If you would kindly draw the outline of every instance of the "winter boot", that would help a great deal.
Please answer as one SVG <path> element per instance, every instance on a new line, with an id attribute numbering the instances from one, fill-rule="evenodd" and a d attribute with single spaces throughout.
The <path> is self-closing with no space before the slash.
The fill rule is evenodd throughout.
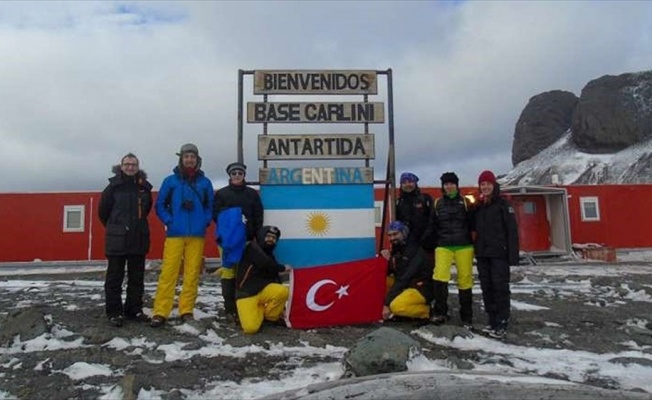
<path id="1" fill-rule="evenodd" d="M 461 290 L 460 288 L 459 293 L 460 317 L 462 324 L 466 327 L 472 327 L 473 314 L 473 310 L 472 289 L 467 289 Z"/>
<path id="2" fill-rule="evenodd" d="M 221 279 L 221 285 L 225 311 L 227 321 L 237 323 L 238 321 L 236 302 L 235 295 L 236 290 L 235 279 Z"/>
<path id="3" fill-rule="evenodd" d="M 433 283 L 433 287 L 434 303 L 431 314 L 430 321 L 432 324 L 439 325 L 444 323 L 449 320 L 448 313 L 447 299 L 448 297 L 448 283 L 434 280 Z"/>

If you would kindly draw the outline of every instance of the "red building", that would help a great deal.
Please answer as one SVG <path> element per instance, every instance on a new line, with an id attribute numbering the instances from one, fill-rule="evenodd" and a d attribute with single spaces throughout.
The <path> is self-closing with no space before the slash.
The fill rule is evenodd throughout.
<path id="1" fill-rule="evenodd" d="M 652 196 L 652 185 L 579 185 L 581 186 L 521 187 L 506 187 L 503 191 L 511 200 L 517 216 L 522 250 L 542 254 L 562 254 L 571 252 L 571 243 L 593 243 L 616 248 L 652 248 L 652 235 L 647 234 L 652 226 L 652 213 L 648 213 L 647 203 Z M 54 193 L 0 193 L 0 262 L 34 261 L 99 260 L 104 259 L 104 230 L 96 214 L 101 192 L 80 192 Z M 152 211 L 150 216 L 151 242 L 150 259 L 161 259 L 165 235 L 163 226 Z M 206 257 L 218 257 L 213 225 L 207 230 L 206 245 Z M 377 236 L 380 232 L 384 192 L 380 186 L 376 189 L 377 225 Z M 441 196 L 440 188 L 421 188 L 435 197 Z M 462 194 L 478 193 L 476 188 L 461 188 Z"/>

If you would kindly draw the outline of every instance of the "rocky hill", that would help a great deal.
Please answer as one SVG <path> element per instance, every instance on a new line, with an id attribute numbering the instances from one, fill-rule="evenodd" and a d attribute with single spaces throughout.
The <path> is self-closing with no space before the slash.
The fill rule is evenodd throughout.
<path id="1" fill-rule="evenodd" d="M 515 167 L 503 180 L 508 184 L 549 184 L 652 183 L 652 70 L 615 76 L 604 76 L 590 82 L 583 88 L 579 98 L 572 93 L 558 90 L 538 94 L 530 99 L 516 124 L 512 152 L 512 161 Z"/>

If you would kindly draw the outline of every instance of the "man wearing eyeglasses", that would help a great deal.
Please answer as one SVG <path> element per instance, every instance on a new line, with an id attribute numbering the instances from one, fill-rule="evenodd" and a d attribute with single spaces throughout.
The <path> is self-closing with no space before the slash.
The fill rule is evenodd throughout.
<path id="1" fill-rule="evenodd" d="M 145 258 L 150 246 L 150 233 L 147 219 L 152 207 L 152 186 L 147 180 L 147 174 L 139 168 L 139 160 L 134 154 L 128 153 L 122 159 L 120 165 L 114 165 L 112 171 L 115 175 L 109 179 L 109 183 L 102 193 L 98 209 L 99 219 L 106 229 L 105 242 L 105 252 L 108 262 L 105 278 L 105 311 L 110 325 L 117 327 L 123 326 L 124 318 L 145 322 L 150 319 L 142 310 L 143 303 Z M 122 301 L 122 288 L 125 272 L 125 265 L 127 269 L 127 293 L 124 307 Z"/>
<path id="2" fill-rule="evenodd" d="M 258 192 L 246 184 L 246 165 L 239 162 L 233 162 L 226 167 L 226 171 L 229 177 L 229 184 L 215 192 L 213 207 L 213 219 L 216 224 L 216 236 L 222 259 L 222 268 L 220 269 L 222 293 L 227 321 L 232 322 L 237 322 L 237 313 L 235 297 L 235 270 L 244 250 L 246 242 L 253 240 L 257 232 L 263 227 L 263 206 Z"/>

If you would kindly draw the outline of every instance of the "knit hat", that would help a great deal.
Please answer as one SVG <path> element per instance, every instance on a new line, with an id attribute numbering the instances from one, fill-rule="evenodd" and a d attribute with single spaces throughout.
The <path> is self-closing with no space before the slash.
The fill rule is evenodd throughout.
<path id="1" fill-rule="evenodd" d="M 226 167 L 226 171 L 229 176 L 233 171 L 242 171 L 245 175 L 246 173 L 246 168 L 247 168 L 245 164 L 239 162 L 235 162 L 230 164 Z"/>
<path id="2" fill-rule="evenodd" d="M 410 172 L 405 172 L 401 174 L 400 179 L 400 183 L 407 182 L 417 183 L 419 180 L 419 178 L 414 174 Z"/>
<path id="3" fill-rule="evenodd" d="M 388 232 L 396 231 L 402 233 L 404 240 L 408 237 L 409 233 L 409 229 L 403 222 L 396 220 L 392 222 L 391 222 L 388 227 Z"/>
<path id="4" fill-rule="evenodd" d="M 446 172 L 442 174 L 440 178 L 442 186 L 446 183 L 452 183 L 456 185 L 457 186 L 459 186 L 459 179 L 457 175 L 453 172 Z"/>
<path id="5" fill-rule="evenodd" d="M 483 182 L 488 182 L 494 185 L 496 184 L 496 178 L 493 172 L 489 170 L 485 170 L 479 175 L 478 180 L 478 185 L 479 185 Z"/>
<path id="6" fill-rule="evenodd" d="M 191 143 L 189 143 L 182 145 L 180 151 L 175 155 L 181 156 L 186 153 L 193 153 L 198 156 L 199 156 L 199 154 L 197 146 Z"/>

